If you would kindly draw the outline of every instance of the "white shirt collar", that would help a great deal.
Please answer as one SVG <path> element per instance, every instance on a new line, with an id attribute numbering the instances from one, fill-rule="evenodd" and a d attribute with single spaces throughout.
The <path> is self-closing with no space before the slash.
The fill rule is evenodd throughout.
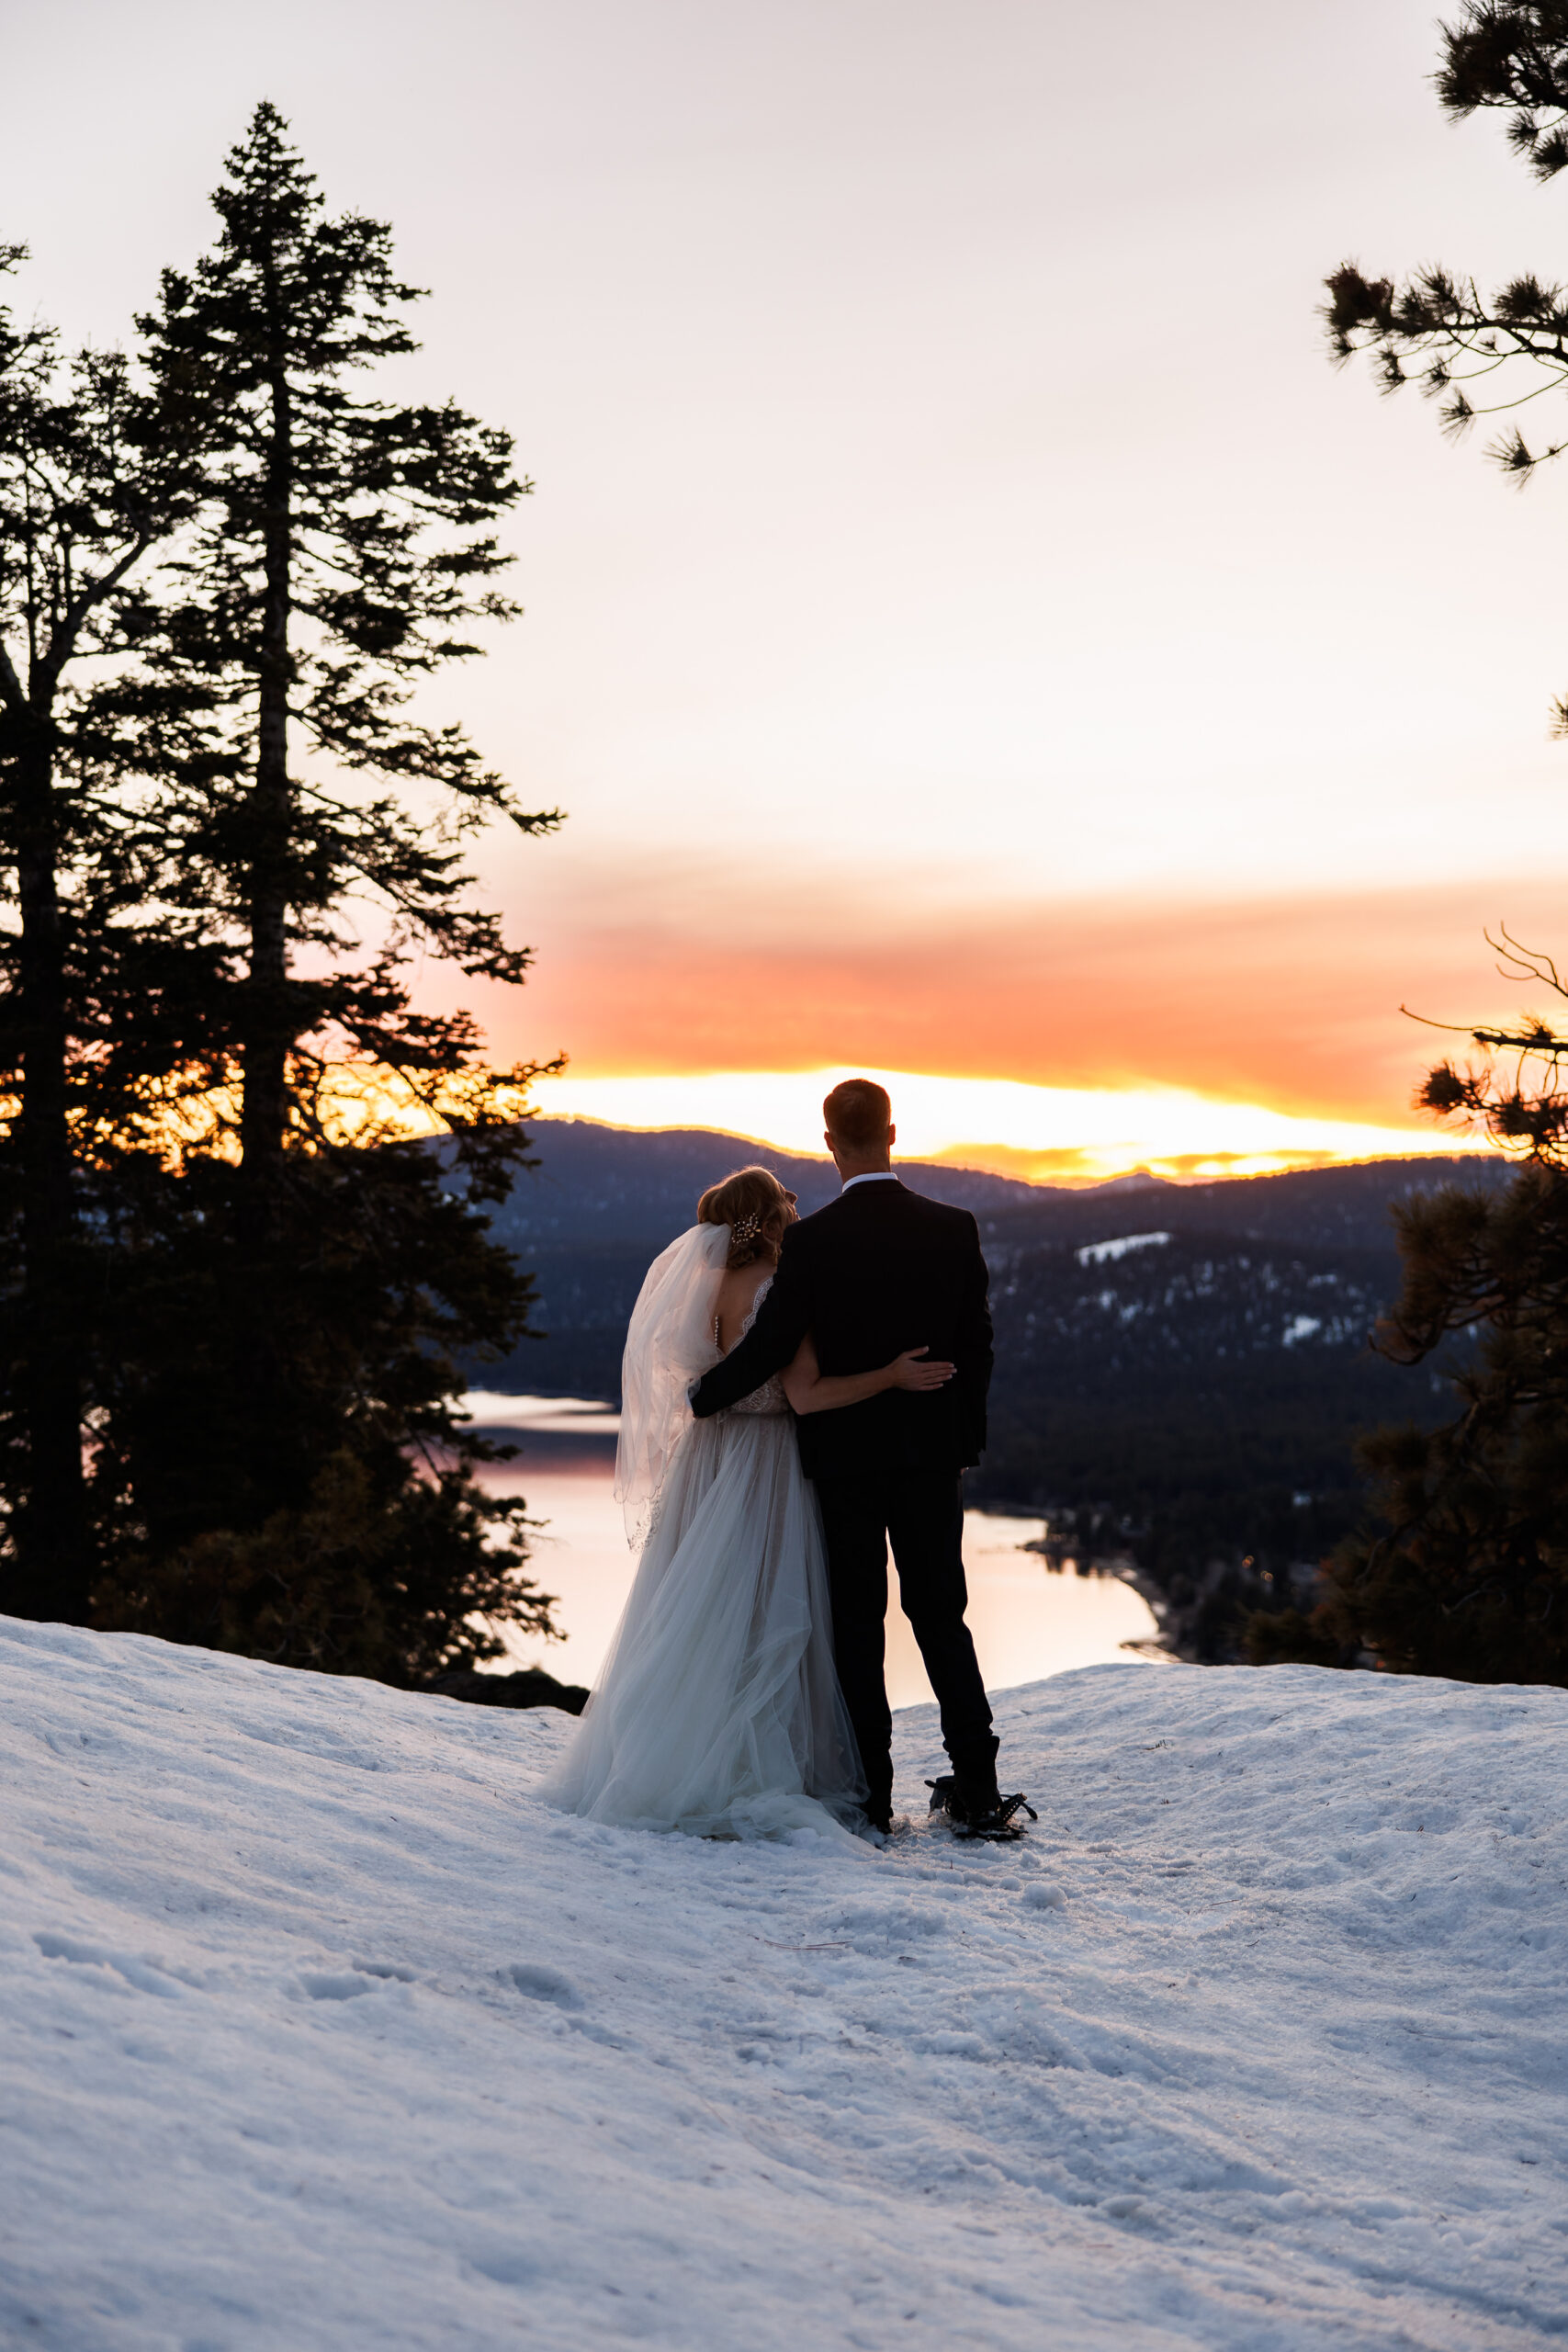
<path id="1" fill-rule="evenodd" d="M 867 1172 L 843 1182 L 841 1188 L 841 1195 L 857 1185 L 875 1182 L 899 1182 L 895 1171 L 887 1170 Z"/>

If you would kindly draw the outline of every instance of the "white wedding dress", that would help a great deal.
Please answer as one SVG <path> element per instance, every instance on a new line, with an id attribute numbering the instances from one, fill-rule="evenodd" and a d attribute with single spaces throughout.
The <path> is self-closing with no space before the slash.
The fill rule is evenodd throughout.
<path id="1" fill-rule="evenodd" d="M 696 1226 L 650 1267 L 627 1334 L 616 1489 L 643 1555 L 603 1670 L 566 1750 L 537 1792 L 557 1808 L 606 1823 L 729 1838 L 786 1837 L 805 1829 L 840 1839 L 860 1826 L 864 1791 L 856 1747 L 832 1661 L 826 1556 L 815 1493 L 801 1472 L 791 1415 L 777 1376 L 732 1408 L 698 1422 L 686 1401 L 689 1382 L 719 1360 L 714 1311 L 729 1241 L 728 1227 Z"/>

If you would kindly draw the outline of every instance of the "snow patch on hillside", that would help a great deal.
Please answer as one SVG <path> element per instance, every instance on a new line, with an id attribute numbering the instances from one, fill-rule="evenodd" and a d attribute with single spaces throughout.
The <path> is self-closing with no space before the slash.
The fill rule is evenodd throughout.
<path id="1" fill-rule="evenodd" d="M 1160 1230 L 1116 1238 L 1080 1246 L 1073 1254 L 1080 1268 L 1116 1261 L 1131 1253 L 1168 1245 L 1172 1239 L 1171 1232 Z"/>
<path id="2" fill-rule="evenodd" d="M 705 2352 L 961 2346 L 1050 2352 L 1523 2346 L 1568 2332 L 1565 1772 L 1568 1694 L 1283 1669 L 1091 1668 L 1004 1696 L 1005 1785 L 1028 1788 L 1043 1817 L 1025 1846 L 964 1849 L 923 1822 L 892 1851 L 714 1844 L 606 1829 L 550 1815 L 527 1792 L 570 1725 L 558 1715 L 480 1709 L 134 1639 L 0 1622 L 0 1711 L 7 1800 L 0 1860 L 0 2123 L 6 2233 L 0 2336 L 55 2352 L 465 2352 L 639 2344 Z M 931 1710 L 899 1721 L 900 1801 L 913 1808 L 941 1758 Z"/>

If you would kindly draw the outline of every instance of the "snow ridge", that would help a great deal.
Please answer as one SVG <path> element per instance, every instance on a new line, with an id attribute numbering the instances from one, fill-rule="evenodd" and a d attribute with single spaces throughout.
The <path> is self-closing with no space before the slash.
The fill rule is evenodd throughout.
<path id="1" fill-rule="evenodd" d="M 667 1839 L 553 1816 L 527 1791 L 569 1725 L 553 1714 L 475 1708 L 134 1639 L 0 1621 L 0 1714 L 8 1803 L 0 1850 L 0 2145 L 11 2251 L 0 2271 L 0 2336 L 60 2352 L 486 2352 L 500 2346 L 997 2347 L 997 2352 L 1318 2352 L 1318 2347 L 1520 2347 L 1568 2334 L 1567 2062 L 1561 2030 L 1568 1939 L 1561 1793 L 1568 1763 L 1568 1693 L 1281 1669 L 1097 1668 L 1002 1696 L 1006 1776 L 1041 1804 L 1041 1826 L 1017 1849 L 962 1848 L 923 1820 L 888 1853 Z M 899 1719 L 900 1799 L 913 1807 L 941 1758 L 931 1710 Z"/>

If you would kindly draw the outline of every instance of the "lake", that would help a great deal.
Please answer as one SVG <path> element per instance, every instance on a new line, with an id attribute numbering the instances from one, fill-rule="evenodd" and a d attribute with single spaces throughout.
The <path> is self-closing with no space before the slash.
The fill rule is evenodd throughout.
<path id="1" fill-rule="evenodd" d="M 545 1668 L 563 1682 L 592 1683 L 622 1609 L 636 1567 L 612 1488 L 615 1417 L 584 1401 L 477 1395 L 468 1400 L 476 1420 L 522 1448 L 515 1462 L 480 1467 L 480 1483 L 492 1494 L 521 1495 L 536 1521 L 530 1573 L 544 1589 L 557 1596 L 564 1642 L 510 1635 L 511 1662 Z M 1137 1657 L 1123 1644 L 1158 1639 L 1156 1623 L 1144 1598 L 1118 1578 L 1048 1571 L 1042 1555 L 1021 1547 L 1045 1532 L 1042 1520 L 971 1511 L 965 1517 L 964 1552 L 970 1599 L 968 1616 L 987 1687 L 1001 1690 L 1083 1666 Z M 895 1600 L 888 1616 L 887 1680 L 895 1708 L 930 1701 L 931 1694 L 910 1629 Z"/>

